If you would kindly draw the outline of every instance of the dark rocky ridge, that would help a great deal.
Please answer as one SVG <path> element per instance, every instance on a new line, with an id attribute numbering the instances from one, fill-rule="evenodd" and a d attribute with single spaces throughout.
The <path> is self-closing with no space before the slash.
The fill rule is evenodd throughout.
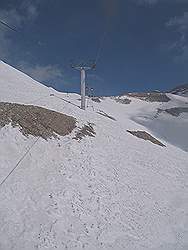
<path id="1" fill-rule="evenodd" d="M 131 102 L 131 100 L 127 98 L 122 99 L 120 98 L 116 98 L 114 99 L 117 103 L 126 104 L 130 104 Z"/>
<path id="2" fill-rule="evenodd" d="M 100 103 L 101 101 L 102 100 L 98 97 L 92 97 L 91 100 L 95 102 Z"/>
<path id="3" fill-rule="evenodd" d="M 127 96 L 136 98 L 149 102 L 169 102 L 171 99 L 164 93 L 156 92 L 142 93 L 144 92 L 140 93 L 134 92 L 136 93 L 128 93 L 126 94 Z"/>
<path id="4" fill-rule="evenodd" d="M 162 109 L 158 109 L 158 113 L 165 112 L 173 116 L 177 117 L 181 114 L 184 113 L 188 113 L 188 107 L 176 107 L 172 108 L 163 110 Z"/>
<path id="5" fill-rule="evenodd" d="M 173 94 L 178 94 L 183 95 L 188 94 L 188 84 L 185 84 L 178 86 L 174 88 L 169 92 Z"/>

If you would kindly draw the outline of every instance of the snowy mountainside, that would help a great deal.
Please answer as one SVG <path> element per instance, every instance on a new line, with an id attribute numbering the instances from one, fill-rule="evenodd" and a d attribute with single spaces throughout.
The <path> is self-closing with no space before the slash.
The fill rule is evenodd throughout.
<path id="1" fill-rule="evenodd" d="M 188 172 L 187 168 L 188 164 L 187 144 L 181 139 L 178 143 L 171 139 L 173 133 L 178 139 L 180 129 L 185 131 L 187 127 L 187 113 L 183 112 L 177 117 L 171 115 L 165 111 L 175 107 L 187 107 L 187 98 L 169 94 L 170 101 L 166 103 L 148 102 L 128 96 L 100 98 L 100 103 L 88 99 L 86 112 L 80 109 L 80 95 L 61 93 L 46 87 L 4 63 L 0 61 L 0 102 L 15 103 L 38 106 L 64 114 L 75 118 L 77 127 L 69 134 L 46 140 L 32 136 L 24 136 L 21 132 L 19 126 L 12 127 L 11 123 L 0 128 L 0 183 L 8 177 L 0 188 L 0 249 L 9 250 L 60 249 L 117 250 L 157 250 L 188 249 Z M 167 147 L 162 147 L 132 135 L 126 131 L 146 131 L 162 142 Z M 87 136 L 79 140 L 73 139 L 78 130 L 88 123 L 92 125 L 95 132 L 94 137 Z M 173 122 L 174 126 L 172 134 L 165 137 L 167 131 Z M 128 98 L 132 102 L 118 102 L 117 98 L 123 100 Z M 154 127 L 156 123 L 163 123 L 160 128 Z M 8 175 L 16 165 L 15 171 Z"/>
<path id="2" fill-rule="evenodd" d="M 150 104 L 150 107 L 144 108 L 146 107 L 141 107 L 140 113 L 134 114 L 132 115 L 132 119 L 136 122 L 143 125 L 149 129 L 158 137 L 178 147 L 179 147 L 188 152 L 188 135 L 187 131 L 188 127 L 188 97 L 177 96 L 172 94 L 168 94 L 168 97 L 172 100 L 166 103 L 159 103 L 158 105 L 154 104 L 154 105 Z M 170 111 L 175 108 L 181 111 L 178 116 L 173 115 Z"/>
<path id="3" fill-rule="evenodd" d="M 184 96 L 188 96 L 188 84 L 183 84 L 185 85 L 181 85 L 176 87 L 172 90 L 171 89 L 170 93 Z"/>
<path id="4" fill-rule="evenodd" d="M 34 101 L 38 98 L 40 98 L 40 94 L 49 94 L 49 92 L 48 88 L 41 84 L 37 82 L 28 76 L 1 61 L 0 62 L 0 75 L 1 97 L 1 101 L 19 102 L 23 102 L 25 103 L 30 101 Z M 30 99 L 31 97 L 35 99 Z"/>

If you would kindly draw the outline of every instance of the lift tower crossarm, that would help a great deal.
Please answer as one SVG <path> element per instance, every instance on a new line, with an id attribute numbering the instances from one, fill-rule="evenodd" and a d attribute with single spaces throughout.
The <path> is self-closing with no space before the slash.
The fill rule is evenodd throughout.
<path id="1" fill-rule="evenodd" d="M 87 66 L 79 66 L 75 67 L 72 67 L 75 69 L 80 71 L 81 70 L 85 70 L 86 71 L 91 69 L 91 67 Z"/>

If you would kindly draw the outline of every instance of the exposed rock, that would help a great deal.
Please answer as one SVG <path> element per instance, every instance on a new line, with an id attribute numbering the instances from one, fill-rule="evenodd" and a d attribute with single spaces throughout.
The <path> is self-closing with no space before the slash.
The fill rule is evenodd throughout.
<path id="1" fill-rule="evenodd" d="M 164 93 L 155 92 L 151 92 L 149 93 L 128 93 L 127 96 L 133 97 L 149 102 L 169 102 L 171 99 Z"/>
<path id="2" fill-rule="evenodd" d="M 188 84 L 185 84 L 178 86 L 171 90 L 170 93 L 180 95 L 187 95 L 188 93 Z"/>
<path id="3" fill-rule="evenodd" d="M 37 137 L 39 136 L 45 139 L 51 138 L 53 137 L 57 137 L 57 135 L 64 136 L 72 132 L 72 131 L 76 126 L 76 119 L 70 116 L 40 107 L 31 105 L 25 105 L 13 103 L 8 103 L 0 102 L 0 127 L 4 127 L 10 123 L 14 127 L 19 126 L 21 131 L 25 136 L 32 135 Z"/>
<path id="4" fill-rule="evenodd" d="M 100 103 L 101 101 L 99 97 L 92 97 L 91 100 L 95 102 Z"/>
<path id="5" fill-rule="evenodd" d="M 94 137 L 95 137 L 96 134 L 93 127 L 94 124 L 90 123 L 87 124 L 89 125 L 84 125 L 81 129 L 77 131 L 75 137 L 72 139 L 79 140 L 80 140 L 87 136 Z"/>
<path id="6" fill-rule="evenodd" d="M 116 121 L 116 119 L 115 118 L 100 110 L 98 111 L 97 112 L 97 113 L 112 120 Z"/>
<path id="7" fill-rule="evenodd" d="M 181 114 L 184 113 L 188 113 L 188 107 L 173 107 L 175 108 L 166 109 L 162 110 L 164 109 L 158 109 L 158 113 L 165 112 L 173 116 L 177 117 Z"/>
<path id="8" fill-rule="evenodd" d="M 128 130 L 126 131 L 137 137 L 145 140 L 148 140 L 153 143 L 160 146 L 165 147 L 166 147 L 165 145 L 155 138 L 148 133 L 144 131 L 130 131 Z"/>
<path id="9" fill-rule="evenodd" d="M 116 98 L 114 99 L 117 103 L 126 104 L 130 104 L 131 102 L 131 100 L 127 98 L 122 99 L 120 98 Z"/>

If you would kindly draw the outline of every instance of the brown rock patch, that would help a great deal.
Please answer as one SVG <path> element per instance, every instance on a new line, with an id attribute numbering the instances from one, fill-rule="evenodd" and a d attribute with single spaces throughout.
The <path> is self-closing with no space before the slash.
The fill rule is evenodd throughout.
<path id="1" fill-rule="evenodd" d="M 122 99 L 120 98 L 116 98 L 114 99 L 117 103 L 126 104 L 130 104 L 131 102 L 131 100 L 127 98 Z"/>
<path id="2" fill-rule="evenodd" d="M 70 116 L 40 107 L 31 105 L 25 105 L 13 103 L 6 103 L 0 102 L 0 127 L 4 127 L 6 125 L 10 124 L 14 127 L 18 126 L 23 135 L 27 136 L 32 135 L 37 137 L 39 136 L 44 139 L 53 138 L 57 137 L 57 135 L 64 136 L 72 132 L 72 131 L 76 126 L 76 119 Z"/>
<path id="3" fill-rule="evenodd" d="M 126 131 L 133 135 L 141 139 L 148 140 L 153 143 L 160 146 L 165 147 L 166 147 L 165 145 L 155 138 L 148 133 L 144 131 L 132 131 L 128 130 Z"/>
<path id="4" fill-rule="evenodd" d="M 149 102 L 169 102 L 171 100 L 165 93 L 155 92 L 150 92 L 148 93 L 128 93 L 127 96 L 133 97 Z"/>

